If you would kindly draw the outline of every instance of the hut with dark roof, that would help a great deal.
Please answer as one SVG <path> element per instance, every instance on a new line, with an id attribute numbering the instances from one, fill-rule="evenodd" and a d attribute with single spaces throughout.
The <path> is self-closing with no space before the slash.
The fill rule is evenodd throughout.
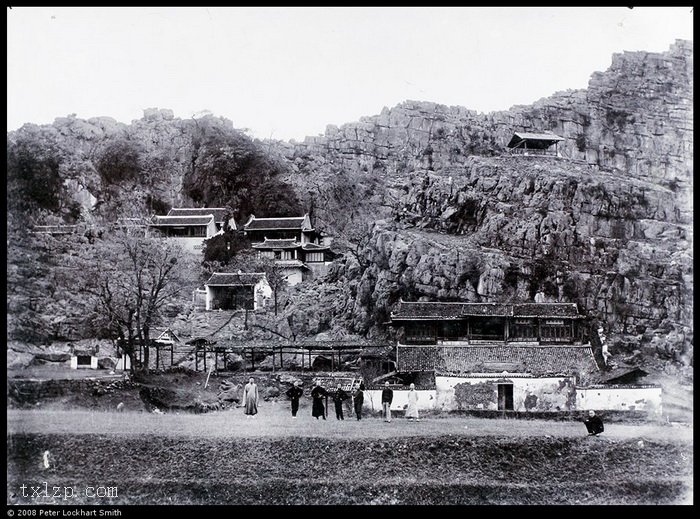
<path id="1" fill-rule="evenodd" d="M 533 155 L 545 155 L 558 156 L 558 143 L 565 140 L 563 138 L 552 133 L 541 133 L 515 132 L 506 147 L 514 154 Z M 552 145 L 554 145 L 554 150 L 550 150 Z"/>
<path id="2" fill-rule="evenodd" d="M 236 273 L 213 273 L 205 284 L 206 296 L 206 310 L 238 310 L 242 309 L 255 310 L 265 307 L 272 294 L 271 288 L 264 273 L 244 273 L 240 271 Z"/>

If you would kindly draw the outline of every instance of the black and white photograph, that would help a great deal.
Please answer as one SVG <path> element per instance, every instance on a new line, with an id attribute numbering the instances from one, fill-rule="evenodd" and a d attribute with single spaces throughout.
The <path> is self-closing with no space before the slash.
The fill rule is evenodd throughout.
<path id="1" fill-rule="evenodd" d="M 336 507 L 391 513 L 410 507 L 471 507 L 631 505 L 694 505 L 693 202 L 693 7 L 429 7 L 281 7 L 7 7 L 7 278 L 7 517 L 123 517 L 197 508 L 218 518 L 285 505 L 284 514 Z"/>

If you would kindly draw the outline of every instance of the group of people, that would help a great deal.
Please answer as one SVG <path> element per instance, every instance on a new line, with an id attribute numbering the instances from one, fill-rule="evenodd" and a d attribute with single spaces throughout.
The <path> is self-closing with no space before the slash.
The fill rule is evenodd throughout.
<path id="1" fill-rule="evenodd" d="M 243 407 L 245 415 L 250 418 L 255 416 L 258 411 L 259 393 L 257 385 L 253 377 L 250 377 L 249 381 L 244 387 L 239 407 Z M 318 381 L 315 381 L 311 394 L 313 402 L 312 411 L 312 417 L 326 419 L 325 413 L 324 398 L 329 395 L 328 391 L 321 386 Z M 344 420 L 343 409 L 343 402 L 351 397 L 342 388 L 341 384 L 338 384 L 336 391 L 332 393 L 332 398 L 335 404 L 336 418 L 339 420 Z M 290 398 L 292 417 L 296 419 L 298 411 L 300 398 L 303 394 L 303 390 L 300 386 L 300 382 L 296 381 L 292 387 L 285 394 Z M 355 413 L 357 420 L 361 420 L 363 401 L 364 403 L 364 383 L 353 393 Z"/>
<path id="2" fill-rule="evenodd" d="M 312 403 L 312 416 L 318 420 L 320 418 L 326 419 L 324 399 L 330 395 L 327 390 L 321 386 L 319 382 L 315 381 L 311 391 Z M 339 382 L 335 391 L 330 394 L 334 403 L 337 420 L 344 420 L 343 406 L 343 402 L 351 397 L 343 388 Z M 352 395 L 356 419 L 361 420 L 365 386 L 361 383 L 359 387 Z M 286 394 L 290 397 L 292 404 L 292 416 L 296 418 L 296 413 L 298 409 L 299 399 L 303 392 L 299 386 L 298 380 L 293 387 L 288 390 Z"/>
<path id="3" fill-rule="evenodd" d="M 420 421 L 418 411 L 418 394 L 415 388 L 415 384 L 411 382 L 407 396 L 408 402 L 406 407 L 405 416 L 408 419 L 412 421 Z M 391 405 L 393 401 L 393 392 L 388 381 L 387 381 L 383 390 L 381 399 L 382 405 L 382 415 L 385 422 L 391 422 Z"/>
<path id="4" fill-rule="evenodd" d="M 330 393 L 316 380 L 311 391 L 312 402 L 312 417 L 326 419 L 324 399 L 330 395 L 334 403 L 337 420 L 344 420 L 343 404 L 350 396 L 339 383 L 335 391 Z M 250 377 L 249 381 L 244 387 L 240 405 L 245 408 L 244 410 L 247 417 L 254 417 L 257 413 L 259 393 L 253 377 Z M 418 411 L 418 394 L 412 382 L 409 387 L 405 417 L 413 421 L 420 421 Z M 382 415 L 385 422 L 391 422 L 391 405 L 393 401 L 393 391 L 390 386 L 387 381 L 381 395 Z M 290 398 L 292 418 L 296 418 L 299 407 L 299 402 L 303 392 L 298 379 L 285 394 Z M 604 432 L 604 426 L 600 417 L 591 409 L 588 417 L 584 422 L 589 435 L 597 435 Z M 359 387 L 352 395 L 356 419 L 361 421 L 365 387 L 362 382 Z"/>
<path id="5" fill-rule="evenodd" d="M 342 389 L 342 384 L 339 383 L 335 391 L 329 392 L 316 380 L 311 391 L 312 402 L 312 417 L 326 419 L 324 400 L 330 395 L 334 403 L 337 420 L 344 420 L 343 402 L 352 396 Z M 252 376 L 244 387 L 240 404 L 244 409 L 245 415 L 250 418 L 256 416 L 259 397 L 259 391 Z M 292 418 L 296 418 L 298 412 L 300 399 L 303 394 L 303 390 L 298 379 L 288 390 L 285 394 L 290 398 Z M 408 394 L 408 403 L 406 409 L 406 417 L 412 420 L 419 421 L 418 410 L 418 395 L 415 389 L 415 385 L 411 382 Z M 382 395 L 382 414 L 385 422 L 391 422 L 391 406 L 393 399 L 393 391 L 389 386 L 389 382 L 386 382 Z M 362 382 L 359 387 L 352 395 L 355 414 L 357 420 L 361 421 L 365 387 Z"/>

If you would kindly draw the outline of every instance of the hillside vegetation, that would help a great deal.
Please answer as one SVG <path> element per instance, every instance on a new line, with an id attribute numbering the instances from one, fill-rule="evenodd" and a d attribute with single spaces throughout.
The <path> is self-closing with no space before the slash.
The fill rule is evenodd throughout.
<path id="1" fill-rule="evenodd" d="M 52 341 L 93 336 L 101 331 L 84 320 L 67 336 L 56 323 L 93 312 L 76 292 L 70 275 L 78 251 L 96 240 L 109 240 L 108 226 L 121 218 L 146 218 L 174 206 L 229 206 L 240 225 L 248 217 L 310 213 L 317 227 L 335 237 L 335 247 L 344 254 L 331 268 L 326 279 L 286 289 L 279 316 L 264 316 L 265 327 L 288 337 L 391 337 L 384 323 L 400 298 L 494 302 L 530 301 L 539 292 L 549 301 L 575 301 L 586 315 L 604 328 L 614 358 L 660 373 L 692 378 L 693 342 L 692 190 L 693 186 L 693 44 L 679 40 L 665 53 L 630 52 L 613 56 L 609 70 L 593 73 L 587 89 L 556 93 L 531 105 L 487 114 L 426 102 L 408 101 L 300 142 L 256 141 L 221 116 L 181 120 L 168 110 L 146 109 L 143 118 L 126 125 L 104 116 L 85 120 L 70 115 L 43 126 L 28 124 L 8 135 L 8 333 L 14 341 L 44 346 Z M 514 131 L 551 131 L 566 139 L 559 146 L 561 158 L 512 157 L 504 149 Z M 92 230 L 69 239 L 21 237 L 29 224 L 82 223 Z M 173 318 L 188 319 L 189 301 L 185 296 L 170 309 Z M 223 328 L 221 338 L 232 337 L 233 331 Z M 203 280 L 212 266 L 198 273 Z"/>

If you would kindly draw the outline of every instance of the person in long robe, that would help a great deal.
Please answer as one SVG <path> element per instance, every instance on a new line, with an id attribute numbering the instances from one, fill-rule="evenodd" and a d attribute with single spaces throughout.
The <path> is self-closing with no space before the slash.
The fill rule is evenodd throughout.
<path id="1" fill-rule="evenodd" d="M 415 388 L 415 384 L 411 383 L 409 387 L 408 396 L 408 403 L 406 408 L 406 412 L 405 416 L 413 421 L 419 421 L 418 404 L 418 394 Z"/>
<path id="2" fill-rule="evenodd" d="M 333 395 L 333 399 L 335 406 L 336 416 L 337 420 L 344 420 L 343 409 L 343 401 L 347 399 L 348 395 L 342 388 L 340 383 L 339 383 L 335 392 Z"/>
<path id="3" fill-rule="evenodd" d="M 294 384 L 285 394 L 291 399 L 291 407 L 292 417 L 296 418 L 297 413 L 299 406 L 299 400 L 303 392 L 300 386 L 300 382 L 297 380 Z"/>
<path id="4" fill-rule="evenodd" d="M 259 398 L 258 388 L 253 377 L 250 377 L 249 382 L 245 385 L 241 401 L 245 413 L 248 417 L 252 417 L 256 415 L 258 411 L 257 407 Z"/>
<path id="5" fill-rule="evenodd" d="M 589 410 L 589 414 L 588 418 L 583 421 L 588 431 L 588 435 L 597 435 L 604 432 L 604 427 L 602 419 L 597 415 L 596 415 L 594 410 Z"/>
<path id="6" fill-rule="evenodd" d="M 311 392 L 312 400 L 313 401 L 312 408 L 312 416 L 317 419 L 321 417 L 326 420 L 324 403 L 324 399 L 328 394 L 326 390 L 322 387 L 318 381 L 314 381 L 314 386 Z"/>
<path id="7" fill-rule="evenodd" d="M 362 410 L 364 398 L 364 391 L 365 387 L 362 382 L 359 387 L 356 391 L 353 396 L 354 402 L 354 407 L 356 418 L 357 420 L 361 420 L 362 414 Z"/>

